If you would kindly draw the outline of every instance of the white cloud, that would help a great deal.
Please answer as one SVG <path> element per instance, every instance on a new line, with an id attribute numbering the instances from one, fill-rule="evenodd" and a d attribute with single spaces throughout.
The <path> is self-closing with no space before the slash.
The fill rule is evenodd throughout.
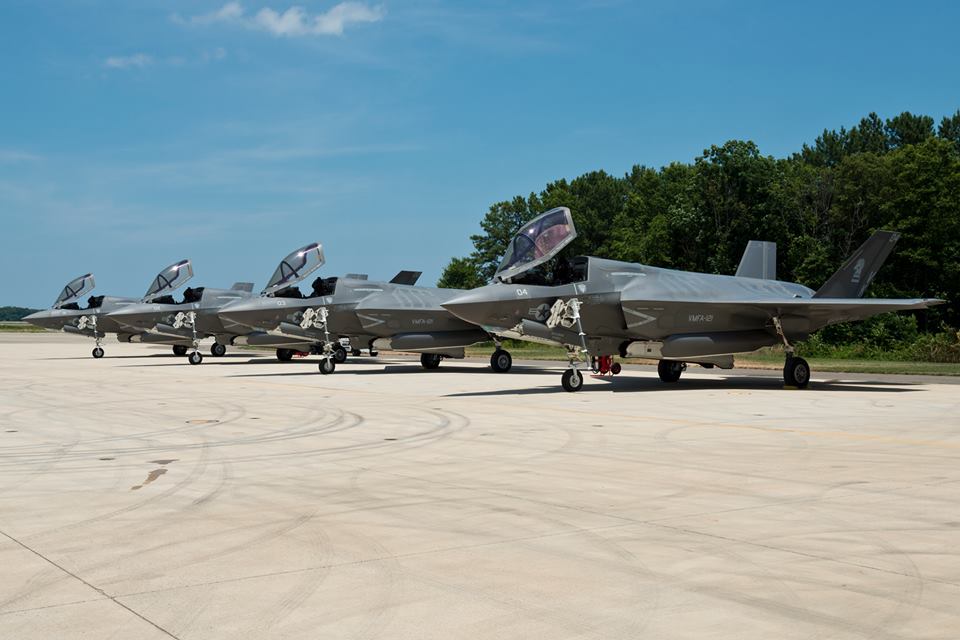
<path id="1" fill-rule="evenodd" d="M 311 15 L 300 6 L 292 6 L 281 12 L 268 7 L 260 9 L 255 15 L 248 15 L 243 7 L 237 2 L 228 2 L 216 11 L 184 19 L 178 15 L 173 16 L 174 21 L 182 24 L 203 25 L 218 23 L 237 24 L 251 29 L 264 31 L 278 37 L 297 37 L 323 35 L 342 35 L 346 27 L 351 24 L 377 22 L 383 19 L 385 12 L 382 6 L 370 6 L 361 2 L 347 1 L 335 5 L 327 11 Z"/>
<path id="2" fill-rule="evenodd" d="M 137 53 L 129 56 L 115 56 L 106 58 L 104 62 L 104 66 L 117 69 L 140 68 L 153 64 L 154 60 L 152 56 L 141 53 Z"/>

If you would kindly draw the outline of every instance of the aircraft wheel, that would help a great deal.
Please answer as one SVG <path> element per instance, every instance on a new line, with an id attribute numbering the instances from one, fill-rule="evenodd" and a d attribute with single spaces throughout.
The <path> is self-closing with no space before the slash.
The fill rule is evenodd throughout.
<path id="1" fill-rule="evenodd" d="M 490 364 L 494 372 L 503 373 L 508 372 L 512 366 L 512 355 L 507 351 L 502 349 L 498 349 L 491 355 Z"/>
<path id="2" fill-rule="evenodd" d="M 619 363 L 614 362 L 611 366 L 610 372 L 614 375 L 616 375 L 622 372 L 622 365 Z"/>
<path id="3" fill-rule="evenodd" d="M 319 369 L 320 373 L 326 375 L 334 373 L 336 366 L 336 364 L 333 358 L 324 357 L 319 363 Z"/>
<path id="4" fill-rule="evenodd" d="M 355 357 L 358 357 L 362 355 L 362 351 L 361 350 L 357 348 L 353 348 L 349 354 Z"/>
<path id="5" fill-rule="evenodd" d="M 658 375 L 663 382 L 670 383 L 674 383 L 679 380 L 684 369 L 684 362 L 661 360 L 658 363 Z"/>
<path id="6" fill-rule="evenodd" d="M 811 374 L 809 365 L 803 358 L 797 357 L 789 357 L 786 361 L 783 374 L 785 386 L 793 386 L 802 389 L 807 388 L 810 381 Z"/>
<path id="7" fill-rule="evenodd" d="M 174 355 L 184 357 L 187 353 L 188 348 L 184 345 L 173 345 L 172 349 Z"/>
<path id="8" fill-rule="evenodd" d="M 96 359 L 102 358 L 104 355 L 104 350 L 100 347 L 95 347 L 92 351 L 92 356 Z"/>
<path id="9" fill-rule="evenodd" d="M 372 348 L 370 348 L 369 351 L 369 355 L 372 357 L 377 357 L 379 354 L 379 352 Z"/>
<path id="10" fill-rule="evenodd" d="M 437 369 L 441 363 L 442 357 L 438 354 L 423 353 L 420 358 L 421 364 L 423 368 L 428 370 Z"/>
<path id="11" fill-rule="evenodd" d="M 294 351 L 290 349 L 278 348 L 276 351 L 276 357 L 278 361 L 283 362 L 287 362 L 291 361 L 294 355 Z"/>
<path id="12" fill-rule="evenodd" d="M 561 381 L 563 389 L 569 392 L 573 392 L 578 391 L 582 388 L 584 379 L 581 373 L 575 369 L 568 369 L 563 373 Z"/>
<path id="13" fill-rule="evenodd" d="M 345 348 L 341 345 L 336 347 L 333 352 L 333 359 L 339 364 L 346 362 L 348 354 Z"/>
<path id="14" fill-rule="evenodd" d="M 191 365 L 198 365 L 202 363 L 203 359 L 202 354 L 198 351 L 194 351 L 189 354 L 188 360 Z"/>
<path id="15" fill-rule="evenodd" d="M 226 346 L 215 341 L 211 346 L 210 351 L 211 355 L 217 357 L 221 357 L 225 355 L 226 351 Z"/>

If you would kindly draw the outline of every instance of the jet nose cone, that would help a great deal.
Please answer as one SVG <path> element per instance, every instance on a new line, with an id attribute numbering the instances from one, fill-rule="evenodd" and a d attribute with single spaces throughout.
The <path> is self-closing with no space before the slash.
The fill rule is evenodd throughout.
<path id="1" fill-rule="evenodd" d="M 218 316 L 227 324 L 238 327 L 257 328 L 257 322 L 269 315 L 267 312 L 270 307 L 265 303 L 269 300 L 271 301 L 274 299 L 255 299 L 234 302 L 227 305 L 218 312 Z"/>
<path id="2" fill-rule="evenodd" d="M 26 316 L 22 319 L 26 322 L 38 327 L 47 328 L 52 318 L 50 310 L 41 310 Z"/>
<path id="3" fill-rule="evenodd" d="M 458 295 L 441 304 L 441 306 L 454 315 L 461 319 L 474 324 L 483 325 L 489 314 L 490 306 L 494 300 L 485 286 Z"/>

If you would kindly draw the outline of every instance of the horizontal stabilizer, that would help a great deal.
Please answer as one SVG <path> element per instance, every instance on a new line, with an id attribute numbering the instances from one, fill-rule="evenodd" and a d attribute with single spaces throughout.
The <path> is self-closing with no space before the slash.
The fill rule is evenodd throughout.
<path id="1" fill-rule="evenodd" d="M 408 271 L 401 271 L 389 281 L 393 284 L 410 285 L 415 285 L 423 273 L 419 271 Z"/>
<path id="2" fill-rule="evenodd" d="M 772 280 L 776 280 L 776 258 L 777 248 L 774 242 L 750 240 L 745 250 L 735 275 L 739 277 L 745 277 Z"/>
<path id="3" fill-rule="evenodd" d="M 231 290 L 236 291 L 241 291 L 249 293 L 252 293 L 254 287 L 254 283 L 250 282 L 237 282 L 232 285 Z"/>
<path id="4" fill-rule="evenodd" d="M 836 273 L 813 295 L 817 298 L 861 298 L 900 237 L 898 233 L 887 231 L 877 231 L 860 246 Z"/>

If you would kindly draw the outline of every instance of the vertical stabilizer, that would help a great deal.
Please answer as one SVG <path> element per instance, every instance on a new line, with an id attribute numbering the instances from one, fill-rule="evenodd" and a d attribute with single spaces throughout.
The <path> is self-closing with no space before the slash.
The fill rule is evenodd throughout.
<path id="1" fill-rule="evenodd" d="M 831 276 L 828 280 L 813 296 L 820 298 L 858 298 L 862 296 L 891 252 L 900 235 L 890 231 L 875 231 L 851 256 L 838 271 Z"/>
<path id="2" fill-rule="evenodd" d="M 776 260 L 777 248 L 774 242 L 750 240 L 745 250 L 736 273 L 736 277 L 747 277 L 772 280 L 776 280 Z"/>

